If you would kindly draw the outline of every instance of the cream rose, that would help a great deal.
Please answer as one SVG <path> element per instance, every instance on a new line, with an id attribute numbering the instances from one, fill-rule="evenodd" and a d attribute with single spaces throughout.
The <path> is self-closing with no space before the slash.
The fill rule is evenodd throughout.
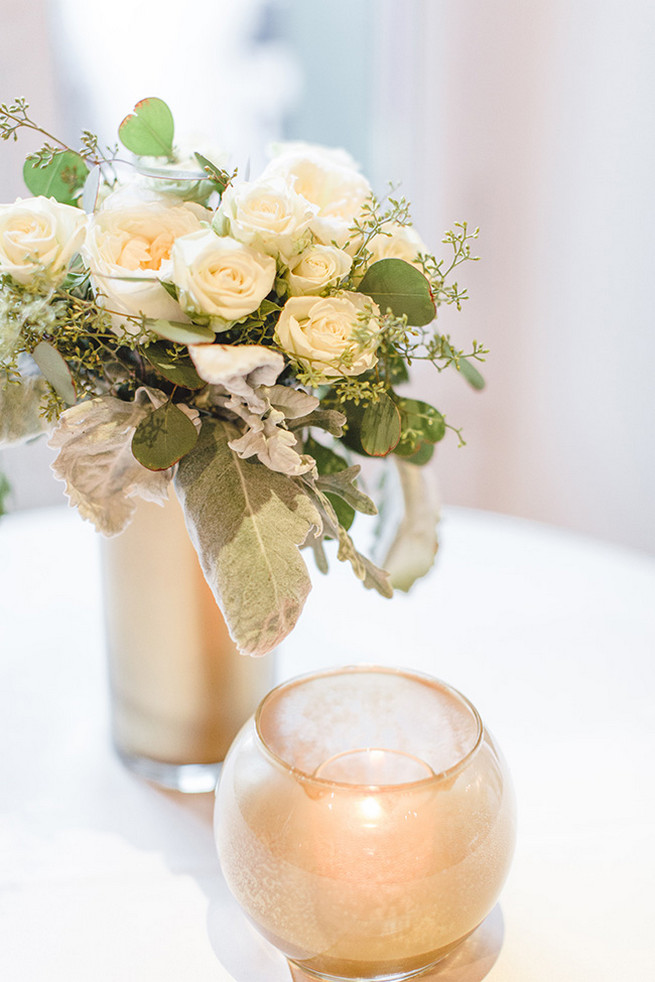
<path id="1" fill-rule="evenodd" d="M 318 211 L 317 207 L 311 204 L 281 179 L 266 181 L 247 182 L 229 186 L 223 195 L 217 218 L 217 227 L 239 241 L 275 257 L 280 256 L 285 263 L 304 248 L 311 236 L 309 228 Z"/>
<path id="2" fill-rule="evenodd" d="M 343 246 L 349 237 L 349 230 L 371 192 L 370 185 L 350 156 L 344 150 L 331 150 L 317 145 L 294 143 L 282 146 L 263 172 L 262 180 L 279 177 L 291 183 L 295 192 L 318 207 L 318 214 L 311 224 L 311 229 L 321 243 Z"/>
<path id="3" fill-rule="evenodd" d="M 177 238 L 201 230 L 201 218 L 208 218 L 210 213 L 196 205 L 184 203 L 178 199 L 153 195 L 137 199 L 121 191 L 107 197 L 102 208 L 91 220 L 83 250 L 83 256 L 90 270 L 94 289 L 105 297 L 107 307 L 114 313 L 182 321 L 187 320 L 180 306 L 162 286 L 160 280 L 170 281 L 172 273 L 171 251 Z"/>
<path id="4" fill-rule="evenodd" d="M 40 196 L 27 199 L 19 199 L 13 204 L 0 204 L 0 274 L 9 274 L 16 282 L 26 285 L 40 275 L 54 285 L 58 285 L 66 275 L 70 261 L 79 250 L 84 239 L 87 216 L 77 208 L 60 203 L 53 199 Z"/>
<path id="5" fill-rule="evenodd" d="M 173 248 L 173 280 L 180 292 L 180 301 L 189 312 L 217 317 L 228 322 L 235 322 L 255 311 L 273 287 L 276 274 L 276 263 L 272 258 L 230 237 L 221 237 L 209 228 L 177 240 Z"/>
<path id="6" fill-rule="evenodd" d="M 376 362 L 379 308 L 369 298 L 357 293 L 345 292 L 331 297 L 324 298 L 313 296 L 297 297 L 289 299 L 283 309 L 276 328 L 276 340 L 280 347 L 295 358 L 304 367 L 314 369 L 327 379 L 343 376 L 356 376 L 372 368 Z M 357 329 L 367 328 L 370 337 L 362 342 L 355 337 Z"/>
<path id="7" fill-rule="evenodd" d="M 314 295 L 318 294 L 328 286 L 336 285 L 342 277 L 348 273 L 352 265 L 352 257 L 342 250 L 332 246 L 317 244 L 311 246 L 289 264 L 287 278 L 290 296 Z"/>
<path id="8" fill-rule="evenodd" d="M 428 252 L 427 247 L 415 229 L 411 226 L 398 225 L 390 221 L 381 226 L 382 231 L 374 236 L 369 242 L 367 247 L 371 254 L 371 263 L 388 258 L 398 258 L 404 260 L 420 269 L 420 265 L 417 260 L 418 254 Z"/>

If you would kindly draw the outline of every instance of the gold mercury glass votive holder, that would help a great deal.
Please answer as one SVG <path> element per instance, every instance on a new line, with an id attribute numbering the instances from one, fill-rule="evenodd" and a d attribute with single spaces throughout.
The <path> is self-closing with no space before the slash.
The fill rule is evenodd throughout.
<path id="1" fill-rule="evenodd" d="M 335 669 L 286 682 L 270 692 L 240 732 L 226 758 L 217 791 L 215 830 L 221 864 L 230 891 L 257 930 L 310 978 L 326 980 L 404 980 L 429 970 L 476 930 L 494 906 L 509 869 L 515 839 L 514 798 L 505 762 L 474 706 L 456 690 L 436 679 L 402 670 L 366 666 Z"/>

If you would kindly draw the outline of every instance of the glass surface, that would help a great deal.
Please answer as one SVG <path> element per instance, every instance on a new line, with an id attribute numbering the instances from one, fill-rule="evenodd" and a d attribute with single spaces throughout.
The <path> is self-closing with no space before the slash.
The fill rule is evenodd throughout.
<path id="1" fill-rule="evenodd" d="M 514 844 L 514 800 L 504 762 L 474 707 L 459 692 L 431 678 L 383 668 L 356 667 L 308 676 L 277 687 L 263 700 L 254 718 L 244 726 L 226 758 L 217 792 L 216 839 L 225 878 L 235 897 L 258 931 L 312 978 L 340 980 L 407 979 L 437 963 L 480 924 L 493 907 L 506 876 Z"/>

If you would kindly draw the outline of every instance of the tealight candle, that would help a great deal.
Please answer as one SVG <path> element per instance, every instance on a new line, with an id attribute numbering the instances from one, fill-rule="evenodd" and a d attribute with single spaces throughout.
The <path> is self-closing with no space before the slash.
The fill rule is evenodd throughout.
<path id="1" fill-rule="evenodd" d="M 257 929 L 308 975 L 323 979 L 406 979 L 436 963 L 473 931 L 492 909 L 508 868 L 514 837 L 513 799 L 502 760 L 472 705 L 454 690 L 432 679 L 385 669 L 353 668 L 308 677 L 280 686 L 265 698 L 253 722 L 245 727 L 226 760 L 218 791 L 216 818 L 217 843 L 227 883 Z"/>

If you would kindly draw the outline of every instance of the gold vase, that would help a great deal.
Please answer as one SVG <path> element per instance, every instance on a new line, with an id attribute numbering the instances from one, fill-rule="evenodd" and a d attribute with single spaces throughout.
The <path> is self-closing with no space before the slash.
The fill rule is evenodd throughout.
<path id="1" fill-rule="evenodd" d="M 163 786 L 186 792 L 210 791 L 215 787 L 222 760 L 238 730 L 273 684 L 273 655 L 255 659 L 238 653 L 206 581 L 186 530 L 182 510 L 173 491 L 165 507 L 140 501 L 131 524 L 119 537 L 103 540 L 101 551 L 111 698 L 112 738 L 120 758 L 132 771 Z"/>

